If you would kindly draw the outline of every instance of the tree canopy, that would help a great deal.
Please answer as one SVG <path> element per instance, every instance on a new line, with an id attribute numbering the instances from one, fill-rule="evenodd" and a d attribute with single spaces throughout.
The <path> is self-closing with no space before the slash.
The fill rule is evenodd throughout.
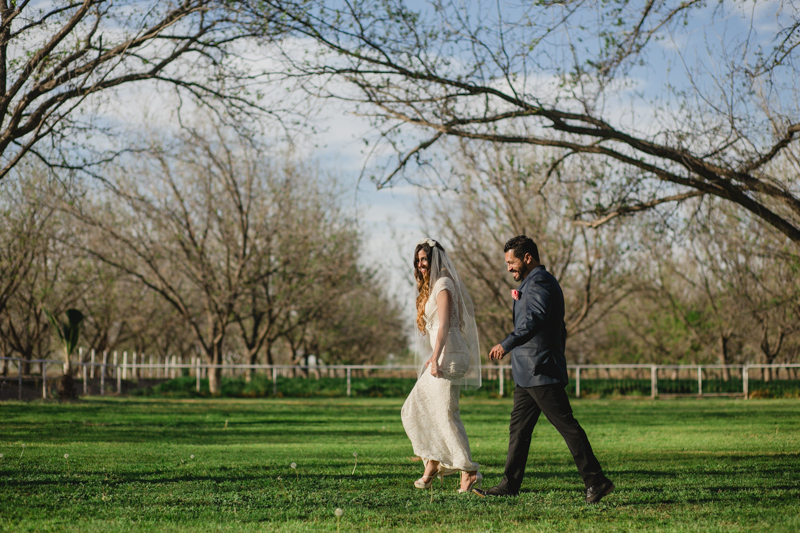
<path id="1" fill-rule="evenodd" d="M 152 82 L 154 89 L 173 88 L 179 97 L 213 109 L 237 112 L 272 111 L 258 105 L 258 94 L 253 85 L 259 74 L 245 62 L 235 47 L 240 41 L 257 36 L 264 38 L 268 35 L 268 21 L 262 9 L 259 24 L 241 25 L 246 15 L 234 3 L 217 0 L 59 0 L 40 2 L 3 0 L 0 5 L 0 180 L 27 155 L 34 154 L 51 166 L 86 169 L 88 164 L 101 162 L 114 155 L 90 136 L 109 127 L 110 118 L 102 114 L 103 97 L 135 83 Z M 125 93 L 115 96 L 124 101 Z"/>
<path id="2" fill-rule="evenodd" d="M 380 127 L 380 141 L 393 147 L 397 158 L 389 164 L 381 147 L 374 150 L 375 178 L 380 187 L 393 181 L 412 164 L 425 164 L 427 151 L 446 137 L 557 148 L 563 151 L 552 170 L 571 157 L 601 157 L 613 164 L 612 170 L 595 183 L 606 193 L 601 202 L 584 206 L 576 215 L 587 224 L 597 225 L 614 217 L 695 197 L 716 197 L 738 205 L 800 244 L 800 188 L 796 140 L 800 125 L 796 58 L 800 25 L 793 2 L 623 1 L 458 2 L 453 0 L 432 0 L 422 5 L 401 0 L 370 0 L 351 2 L 265 0 L 260 5 L 281 11 L 283 28 L 314 46 L 286 46 L 287 68 L 283 75 L 304 79 L 308 91 L 352 101 Z"/>

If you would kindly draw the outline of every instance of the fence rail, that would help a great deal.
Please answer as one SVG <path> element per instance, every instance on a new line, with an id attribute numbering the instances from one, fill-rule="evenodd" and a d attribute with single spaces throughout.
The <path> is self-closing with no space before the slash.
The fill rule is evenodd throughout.
<path id="1" fill-rule="evenodd" d="M 101 362 L 96 360 L 92 351 L 91 361 L 70 363 L 78 368 L 82 378 L 84 395 L 88 393 L 88 383 L 99 375 L 101 396 L 106 393 L 106 378 L 116 380 L 116 393 L 121 394 L 123 380 L 144 378 L 167 379 L 178 377 L 185 370 L 196 377 L 196 389 L 200 392 L 201 378 L 207 377 L 209 369 L 230 370 L 232 375 L 237 371 L 263 371 L 267 374 L 271 373 L 273 384 L 273 393 L 277 395 L 278 377 L 289 375 L 295 377 L 298 372 L 346 378 L 346 395 L 351 396 L 354 371 L 378 371 L 407 374 L 410 378 L 414 376 L 416 367 L 411 365 L 281 365 L 225 363 L 219 364 L 208 364 L 196 357 L 191 363 L 178 362 L 176 357 L 166 357 L 163 362 L 138 362 L 135 355 L 129 363 L 126 351 L 120 361 L 115 351 L 112 361 L 104 354 Z M 778 373 L 783 370 L 788 377 L 791 370 L 797 379 L 800 364 L 685 365 L 617 364 L 595 364 L 591 365 L 573 365 L 569 368 L 575 387 L 575 395 L 581 398 L 581 382 L 588 379 L 588 373 L 594 372 L 597 380 L 603 370 L 609 379 L 624 379 L 632 373 L 636 376 L 649 374 L 650 384 L 650 397 L 654 399 L 666 393 L 659 393 L 659 373 L 672 372 L 673 378 L 661 380 L 668 382 L 677 380 L 680 375 L 694 375 L 697 383 L 697 396 L 720 395 L 742 396 L 746 399 L 750 397 L 749 385 L 751 372 L 755 370 Z M 42 379 L 42 398 L 46 399 L 48 395 L 47 379 L 54 379 L 62 374 L 57 370 L 48 377 L 48 366 L 64 367 L 63 361 L 42 359 L 27 360 L 20 358 L 0 357 L 4 364 L 5 373 L 0 378 L 4 383 L 18 381 L 19 400 L 23 397 L 23 366 L 40 365 L 39 375 L 28 373 L 27 378 Z M 712 371 L 741 375 L 742 391 L 733 393 L 709 393 L 703 391 L 704 381 L 708 381 L 706 374 Z M 498 396 L 504 396 L 506 378 L 511 369 L 511 365 L 487 365 L 482 368 L 484 377 L 493 376 L 498 382 Z M 17 377 L 9 377 L 10 363 L 17 363 Z"/>

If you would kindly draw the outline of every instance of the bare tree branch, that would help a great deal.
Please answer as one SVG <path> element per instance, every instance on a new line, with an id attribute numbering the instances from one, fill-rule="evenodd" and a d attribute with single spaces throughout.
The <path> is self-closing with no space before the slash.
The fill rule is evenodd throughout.
<path id="1" fill-rule="evenodd" d="M 672 202 L 680 202 L 695 197 L 702 196 L 706 193 L 699 191 L 693 191 L 687 193 L 656 199 L 649 202 L 633 205 L 619 207 L 593 220 L 589 221 L 577 220 L 577 218 L 585 214 L 592 214 L 588 212 L 579 213 L 575 215 L 575 224 L 592 228 L 597 228 L 609 222 L 615 218 L 629 214 L 650 209 L 659 205 Z"/>

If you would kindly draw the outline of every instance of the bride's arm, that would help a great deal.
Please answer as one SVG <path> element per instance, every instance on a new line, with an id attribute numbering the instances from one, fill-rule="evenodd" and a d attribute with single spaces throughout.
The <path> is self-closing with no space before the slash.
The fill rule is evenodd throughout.
<path id="1" fill-rule="evenodd" d="M 450 309 L 452 301 L 450 290 L 442 289 L 438 294 L 436 298 L 439 323 L 439 327 L 435 345 L 432 356 L 428 362 L 431 367 L 431 374 L 435 377 L 439 377 L 439 369 L 438 360 L 448 337 L 450 325 Z"/>

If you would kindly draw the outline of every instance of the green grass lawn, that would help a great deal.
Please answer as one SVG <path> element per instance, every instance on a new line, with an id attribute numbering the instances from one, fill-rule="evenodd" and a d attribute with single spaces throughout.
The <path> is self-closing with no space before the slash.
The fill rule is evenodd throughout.
<path id="1" fill-rule="evenodd" d="M 411 483 L 421 474 L 421 463 L 412 461 L 412 450 L 399 418 L 401 399 L 211 400 L 92 399 L 76 403 L 2 403 L 0 412 L 0 531 L 337 531 L 336 508 L 345 510 L 338 527 L 346 531 L 800 531 L 800 403 L 796 400 L 681 399 L 677 400 L 577 400 L 572 405 L 607 473 L 618 489 L 595 507 L 583 504 L 583 486 L 564 442 L 543 417 L 535 432 L 523 492 L 518 498 L 487 499 L 457 494 L 455 476 L 429 491 L 415 489 Z M 464 398 L 461 410 L 474 453 L 490 486 L 500 480 L 505 457 L 510 399 Z M 354 475 L 354 451 L 358 461 Z"/>

